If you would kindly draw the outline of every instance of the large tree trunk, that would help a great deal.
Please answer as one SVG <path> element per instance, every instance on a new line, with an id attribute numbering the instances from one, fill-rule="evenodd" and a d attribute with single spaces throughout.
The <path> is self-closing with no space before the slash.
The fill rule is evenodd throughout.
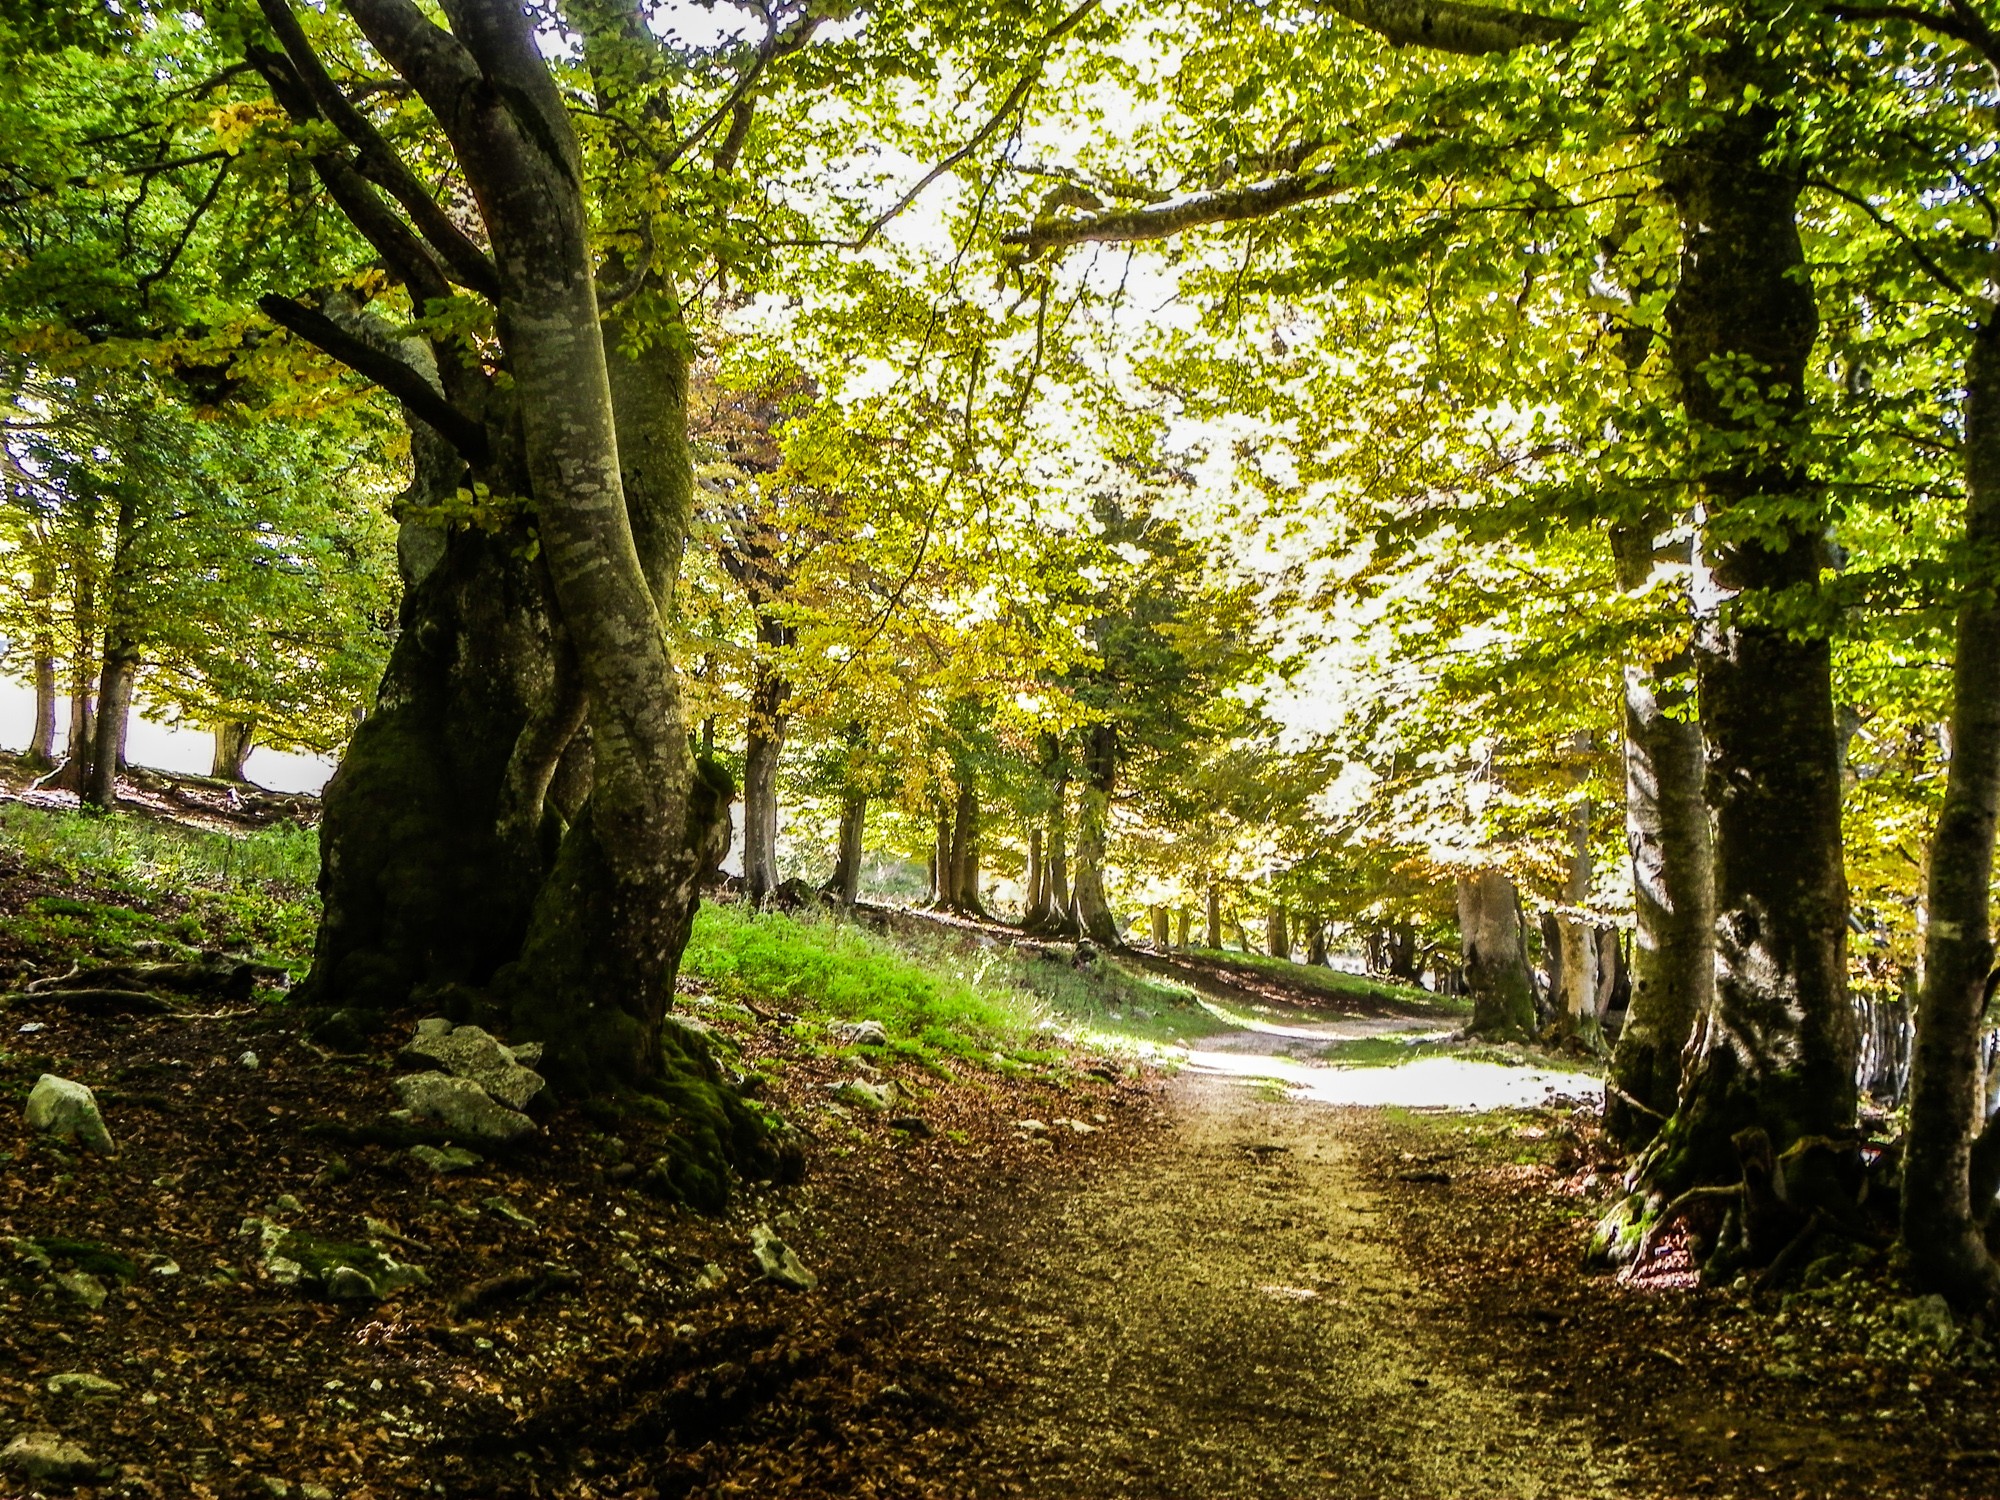
<path id="1" fill-rule="evenodd" d="M 865 792 L 850 790 L 843 794 L 839 826 L 836 865 L 824 889 L 850 908 L 857 900 L 863 853 L 868 798 Z"/>
<path id="2" fill-rule="evenodd" d="M 980 810 L 976 774 L 970 766 L 961 766 L 957 774 L 958 784 L 949 850 L 946 904 L 953 910 L 967 915 L 984 916 L 985 912 L 980 892 Z"/>
<path id="3" fill-rule="evenodd" d="M 1096 725 L 1087 732 L 1086 777 L 1080 800 L 1074 881 L 1074 918 L 1080 931 L 1102 947 L 1118 947 L 1123 942 L 1103 886 L 1103 873 L 1111 798 L 1115 789 L 1117 764 L 1116 730 L 1110 725 Z"/>
<path id="4" fill-rule="evenodd" d="M 245 782 L 247 758 L 254 747 L 257 725 L 249 722 L 232 720 L 219 722 L 213 726 L 214 749 L 210 776 L 235 782 Z"/>
<path id="5" fill-rule="evenodd" d="M 1794 167 L 1765 160 L 1783 134 L 1773 109 L 1743 100 L 1744 80 L 1729 75 L 1723 53 L 1706 82 L 1720 119 L 1671 155 L 1668 176 L 1684 233 L 1679 282 L 1667 312 L 1680 395 L 1696 441 L 1707 515 L 1701 548 L 1706 610 L 1697 638 L 1698 683 L 1708 759 L 1706 787 L 1716 811 L 1714 847 L 1717 965 L 1714 1002 L 1677 1111 L 1645 1173 L 1648 1186 L 1665 1193 L 1741 1178 L 1737 1136 L 1761 1129 L 1779 1160 L 1800 1140 L 1843 1138 L 1854 1127 L 1856 1036 L 1844 975 L 1847 894 L 1842 861 L 1839 752 L 1834 730 L 1830 646 L 1825 637 L 1748 617 L 1737 608 L 1742 594 L 1815 593 L 1824 555 L 1821 522 L 1800 457 L 1792 452 L 1817 325 L 1813 295 L 1794 216 L 1802 178 Z M 1844 1176 L 1859 1160 L 1852 1151 L 1809 1150 L 1787 1163 L 1783 1178 L 1793 1211 L 1845 1201 Z M 1745 378 L 1761 396 L 1741 406 Z M 1753 1259 L 1778 1247 L 1747 1242 Z"/>
<path id="6" fill-rule="evenodd" d="M 1700 728 L 1689 715 L 1689 693 L 1668 684 L 1692 668 L 1686 655 L 1667 660 L 1656 671 L 1634 662 L 1624 669 L 1626 834 L 1631 863 L 1635 918 L 1628 1007 L 1611 1060 L 1603 1126 L 1611 1139 L 1630 1150 L 1648 1143 L 1677 1105 L 1685 1050 L 1714 993 L 1713 883 L 1710 812 L 1704 797 L 1704 753 Z M 1656 563 L 1651 525 L 1613 532 L 1621 587 L 1634 591 L 1649 582 Z"/>
<path id="7" fill-rule="evenodd" d="M 1456 894 L 1467 990 L 1475 1003 L 1470 1032 L 1495 1038 L 1524 1039 L 1533 1032 L 1535 1021 L 1533 984 L 1528 969 L 1518 894 L 1511 880 L 1498 870 L 1486 869 L 1457 877 Z"/>
<path id="8" fill-rule="evenodd" d="M 759 903 L 779 885 L 776 849 L 778 814 L 777 789 L 779 765 L 790 719 L 783 706 L 790 700 L 790 686 L 767 662 L 760 660 L 756 665 L 751 695 L 744 766 L 743 809 L 744 835 L 743 872 L 746 896 Z"/>
<path id="9" fill-rule="evenodd" d="M 1267 952 L 1270 957 L 1289 959 L 1291 955 L 1291 941 L 1287 911 L 1283 903 L 1273 902 L 1268 906 L 1266 935 L 1267 941 Z"/>
<path id="10" fill-rule="evenodd" d="M 1171 950 L 1171 915 L 1168 907 L 1163 904 L 1154 904 L 1149 912 L 1152 945 L 1155 952 L 1165 954 Z"/>
<path id="11" fill-rule="evenodd" d="M 1185 905 L 1175 908 L 1176 941 L 1175 946 L 1184 952 L 1190 948 L 1191 911 Z"/>
<path id="12" fill-rule="evenodd" d="M 1078 930 L 1072 910 L 1073 901 L 1068 862 L 1067 776 L 1060 770 L 1059 750 L 1051 736 L 1045 739 L 1044 764 L 1058 766 L 1053 783 L 1052 796 L 1041 832 L 1042 866 L 1041 892 L 1023 922 L 1025 932 L 1054 937 L 1075 936 Z"/>
<path id="13" fill-rule="evenodd" d="M 1993 1210 L 1992 1183 L 1973 1184 L 1973 1139 L 1986 1114 L 1980 1044 L 1994 947 L 1990 908 L 1996 816 L 2000 816 L 2000 314 L 1989 313 L 1978 329 L 1965 373 L 1966 550 L 1974 573 L 1963 595 L 1958 617 L 1947 785 L 1930 856 L 1923 984 L 1918 1007 L 1903 1174 L 1902 1243 L 1913 1280 L 1967 1310 L 1989 1310 L 2000 1300 L 2000 1276 L 1981 1230 Z"/>
<path id="14" fill-rule="evenodd" d="M 1223 931 L 1221 902 L 1219 886 L 1212 882 L 1207 886 L 1204 919 L 1204 944 L 1208 949 L 1219 951 L 1223 946 Z"/>
<path id="15" fill-rule="evenodd" d="M 117 775 L 125 766 L 125 750 L 135 685 L 141 659 L 137 645 L 121 637 L 107 640 L 99 679 L 100 695 L 89 779 L 82 799 L 88 804 L 107 811 L 117 806 Z"/>

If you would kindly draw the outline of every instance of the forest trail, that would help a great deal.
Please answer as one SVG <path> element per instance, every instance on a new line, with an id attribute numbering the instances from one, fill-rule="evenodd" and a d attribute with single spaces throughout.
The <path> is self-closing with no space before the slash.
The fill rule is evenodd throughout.
<path id="1" fill-rule="evenodd" d="M 1007 1204 L 938 1267 L 928 1300 L 987 1356 L 997 1394 L 975 1418 L 986 1493 L 1034 1496 L 1279 1497 L 1579 1497 L 1616 1493 L 1622 1475 L 1577 1422 L 1534 1408 L 1533 1398 L 1470 1372 L 1426 1325 L 1431 1296 L 1395 1241 L 1392 1221 L 1359 1171 L 1356 1135 L 1371 1123 L 1363 1111 L 1326 1105 L 1249 1076 L 1192 1065 L 1169 1080 L 1158 1129 L 1088 1178 Z M 1244 1048 L 1296 1049 L 1300 1037 L 1238 1030 L 1223 1047 L 1191 1049 L 1244 1060 Z M 1380 1031 L 1377 1018 L 1320 1026 L 1325 1043 Z"/>

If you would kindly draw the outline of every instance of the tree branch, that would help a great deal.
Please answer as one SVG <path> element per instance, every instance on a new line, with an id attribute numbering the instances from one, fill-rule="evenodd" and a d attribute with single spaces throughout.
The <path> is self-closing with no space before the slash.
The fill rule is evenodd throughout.
<path id="1" fill-rule="evenodd" d="M 1050 49 L 1084 20 L 1097 6 L 1099 0 L 1084 0 L 1070 14 L 1050 28 L 1041 40 L 1033 66 L 1026 71 L 984 125 L 963 145 L 940 161 L 894 205 L 870 223 L 858 238 L 855 248 L 865 248 L 887 224 L 909 207 L 928 187 L 994 135 L 1023 102 L 1040 78 Z"/>
<path id="2" fill-rule="evenodd" d="M 1346 179 L 1331 172 L 1312 172 L 1271 179 L 1241 187 L 1187 195 L 1136 208 L 1122 209 L 1083 218 L 1042 220 L 1000 236 L 1003 244 L 1023 247 L 1032 259 L 1051 249 L 1085 242 L 1128 243 L 1166 238 L 1192 228 L 1271 216 L 1294 206 L 1332 196 L 1348 185 Z"/>
<path id="3" fill-rule="evenodd" d="M 1374 32 L 1393 44 L 1470 56 L 1485 56 L 1537 45 L 1559 44 L 1568 41 L 1582 29 L 1581 21 L 1453 0 L 1317 0 L 1320 7 Z"/>
<path id="4" fill-rule="evenodd" d="M 1942 36 L 1953 38 L 1972 47 L 1991 63 L 2000 67 L 2000 37 L 1974 12 L 1954 0 L 1951 15 L 1927 10 L 1920 6 L 1899 4 L 1864 5 L 1835 4 L 1828 6 L 1827 13 L 1841 20 L 1869 21 L 1888 20 L 1903 21 Z"/>
<path id="5" fill-rule="evenodd" d="M 483 426 L 450 404 L 414 366 L 341 327 L 325 314 L 288 297 L 272 294 L 260 298 L 258 305 L 274 322 L 374 382 L 402 403 L 412 416 L 434 429 L 472 463 L 484 462 L 489 451 Z"/>
<path id="6" fill-rule="evenodd" d="M 1971 304 L 1977 300 L 1965 286 L 1943 268 L 1910 233 L 1892 221 L 1864 197 L 1844 189 L 1824 178 L 1809 178 L 1809 185 L 1826 192 L 1859 209 L 1880 228 L 1900 242 L 1924 272 L 1955 296 Z"/>
<path id="7" fill-rule="evenodd" d="M 489 298 L 498 298 L 498 273 L 487 254 L 454 223 L 366 116 L 339 89 L 301 27 L 287 0 L 259 0 L 260 8 L 279 39 L 302 88 L 320 114 L 335 126 L 358 151 L 362 175 L 382 188 L 408 211 L 416 228 L 436 252 L 453 280 Z"/>

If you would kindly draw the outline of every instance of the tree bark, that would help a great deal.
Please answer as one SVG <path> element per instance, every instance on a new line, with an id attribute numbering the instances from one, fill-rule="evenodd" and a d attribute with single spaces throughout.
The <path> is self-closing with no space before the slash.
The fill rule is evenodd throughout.
<path id="1" fill-rule="evenodd" d="M 1966 544 L 1971 573 L 1960 602 L 1953 672 L 1953 705 L 1947 785 L 1930 853 L 1923 982 L 1918 1007 L 1903 1174 L 1900 1235 L 1912 1278 L 1921 1288 L 1942 1293 L 1965 1311 L 1989 1310 L 2000 1301 L 2000 1274 L 1981 1231 L 1993 1208 L 1992 1183 L 1972 1184 L 1973 1142 L 1985 1116 L 1980 1043 L 1994 948 L 1990 909 L 1996 817 L 2000 817 L 2000 313 L 1988 312 L 1976 332 L 1965 375 Z"/>
<path id="2" fill-rule="evenodd" d="M 779 765 L 790 719 L 784 708 L 790 697 L 790 684 L 764 659 L 755 664 L 746 737 L 743 797 L 744 840 L 743 869 L 746 896 L 760 904 L 779 884 L 776 850 L 778 815 L 777 788 Z"/>
<path id="3" fill-rule="evenodd" d="M 246 761 L 255 744 L 256 724 L 244 721 L 231 720 L 216 723 L 213 727 L 214 749 L 210 775 L 216 778 L 237 782 L 246 781 Z"/>
<path id="4" fill-rule="evenodd" d="M 53 571 L 47 560 L 37 559 L 30 579 L 34 617 L 33 656 L 35 707 L 34 724 L 26 755 L 31 764 L 42 767 L 55 764 L 57 691 Z"/>
<path id="5" fill-rule="evenodd" d="M 1175 910 L 1176 928 L 1176 947 L 1183 951 L 1189 950 L 1190 944 L 1191 911 L 1186 907 L 1182 905 Z"/>
<path id="6" fill-rule="evenodd" d="M 1535 1030 L 1534 997 L 1520 921 L 1520 902 L 1512 881 L 1498 870 L 1487 869 L 1457 877 L 1456 894 L 1467 990 L 1475 1003 L 1470 1032 L 1496 1038 L 1525 1039 Z"/>
<path id="7" fill-rule="evenodd" d="M 1155 953 L 1165 953 L 1171 950 L 1171 919 L 1169 909 L 1163 904 L 1155 904 L 1149 910 L 1152 945 Z"/>
<path id="8" fill-rule="evenodd" d="M 1588 798 L 1578 795 L 1571 809 L 1571 852 L 1563 893 L 1565 905 L 1572 910 L 1557 915 L 1554 922 L 1559 954 L 1559 981 L 1552 996 L 1559 1036 L 1580 1038 L 1594 1046 L 1601 1046 L 1601 1034 L 1597 1025 L 1598 958 L 1595 926 L 1579 912 L 1588 901 L 1592 876 L 1590 845 L 1592 812 Z M 1571 750 L 1578 754 L 1588 751 L 1588 736 L 1579 735 Z"/>
<path id="9" fill-rule="evenodd" d="M 1329 960 L 1327 930 L 1327 924 L 1322 918 L 1313 917 L 1308 919 L 1309 941 L 1307 963 L 1312 966 L 1327 967 Z"/>
<path id="10" fill-rule="evenodd" d="M 825 889 L 850 908 L 857 902 L 863 854 L 868 797 L 865 792 L 850 789 L 842 797 L 836 865 Z"/>
<path id="11" fill-rule="evenodd" d="M 1223 927 L 1219 886 L 1212 882 L 1207 886 L 1205 906 L 1204 939 L 1205 947 L 1218 951 L 1223 947 Z"/>
<path id="12" fill-rule="evenodd" d="M 1699 557 L 1706 608 L 1695 640 L 1708 796 L 1715 809 L 1714 860 L 1716 975 L 1714 1003 L 1676 1113 L 1644 1175 L 1653 1190 L 1675 1194 L 1691 1186 L 1740 1179 L 1739 1134 L 1762 1129 L 1780 1160 L 1802 1138 L 1841 1138 L 1855 1126 L 1857 1037 L 1844 974 L 1847 894 L 1842 861 L 1839 754 L 1834 728 L 1829 641 L 1745 615 L 1742 594 L 1815 593 L 1825 551 L 1809 478 L 1793 451 L 1818 319 L 1795 218 L 1802 177 L 1794 165 L 1766 160 L 1782 141 L 1781 122 L 1769 105 L 1748 102 L 1727 50 L 1712 63 L 1707 92 L 1721 118 L 1669 155 L 1667 176 L 1683 231 L 1679 283 L 1667 310 L 1680 397 L 1694 433 L 1706 516 Z M 1838 1207 L 1857 1153 L 1812 1151 L 1786 1168 L 1792 1204 Z M 1784 79 L 1764 78 L 1763 96 L 1779 97 Z M 1740 392 L 1746 376 L 1757 394 L 1745 408 Z"/>
<path id="13" fill-rule="evenodd" d="M 1038 919 L 1038 914 L 1045 915 L 1047 903 L 1046 878 L 1041 827 L 1031 827 L 1028 832 L 1027 863 L 1024 882 L 1023 927 Z"/>
<path id="14" fill-rule="evenodd" d="M 99 663 L 96 585 L 98 568 L 95 496 L 79 496 L 79 547 L 74 561 L 76 580 L 71 612 L 74 653 L 70 660 L 69 715 L 64 764 L 50 784 L 81 796 L 89 784 L 96 729 L 97 670 Z"/>
<path id="15" fill-rule="evenodd" d="M 1704 797 L 1704 748 L 1688 692 L 1670 684 L 1693 668 L 1686 654 L 1662 663 L 1657 673 L 1636 662 L 1624 668 L 1626 838 L 1631 864 L 1635 916 L 1628 1006 L 1611 1061 L 1603 1127 L 1611 1139 L 1631 1151 L 1647 1144 L 1676 1108 L 1687 1045 L 1712 1002 L 1714 978 L 1714 907 L 1710 812 Z M 1622 588 L 1634 591 L 1649 582 L 1655 566 L 1653 526 L 1613 530 L 1613 544 Z"/>
<path id="16" fill-rule="evenodd" d="M 1074 883 L 1074 916 L 1080 931 L 1104 948 L 1122 946 L 1119 930 L 1104 890 L 1103 873 L 1111 798 L 1116 785 L 1117 745 L 1115 726 L 1100 724 L 1088 730 L 1085 781 L 1080 800 Z"/>
<path id="17" fill-rule="evenodd" d="M 969 765 L 958 770 L 958 791 L 954 809 L 948 864 L 947 906 L 966 915 L 985 916 L 980 890 L 980 810 L 976 773 Z"/>
<path id="18" fill-rule="evenodd" d="M 1270 957 L 1289 959 L 1292 953 L 1287 911 L 1282 903 L 1274 902 L 1269 905 L 1267 917 L 1267 952 Z"/>
<path id="19" fill-rule="evenodd" d="M 98 678 L 99 697 L 87 775 L 80 784 L 83 803 L 108 811 L 117 805 L 117 777 L 124 768 L 124 754 L 134 687 L 140 660 L 140 649 L 134 634 L 133 573 L 138 543 L 138 505 L 129 492 L 120 495 L 116 516 L 113 551 L 104 609 L 104 646 Z"/>

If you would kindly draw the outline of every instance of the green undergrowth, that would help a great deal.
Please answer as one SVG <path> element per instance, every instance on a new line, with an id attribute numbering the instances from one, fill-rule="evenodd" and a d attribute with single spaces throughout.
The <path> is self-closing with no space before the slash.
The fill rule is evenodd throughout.
<path id="1" fill-rule="evenodd" d="M 0 923 L 0 951 L 40 964 L 130 957 L 142 942 L 186 948 L 223 948 L 283 966 L 300 978 L 308 966 L 319 909 L 314 887 L 318 866 L 317 834 L 311 829 L 271 828 L 238 835 L 198 829 L 122 813 L 108 815 L 35 808 L 0 804 L 0 856 L 33 882 L 68 889 L 32 891 Z"/>
<path id="2" fill-rule="evenodd" d="M 1180 1041 L 1215 1029 L 1188 989 L 1102 957 L 1079 969 L 1059 952 L 985 944 L 951 931 L 879 931 L 829 911 L 761 914 L 743 905 L 705 905 L 698 915 L 680 970 L 722 1004 L 745 1004 L 797 1013 L 805 1022 L 877 1020 L 894 1048 L 954 1056 L 1004 1070 L 1056 1061 L 1056 1042 L 1141 1049 Z"/>
<path id="3" fill-rule="evenodd" d="M 1294 988 L 1312 990 L 1334 1001 L 1392 1005 L 1422 1012 L 1446 1014 L 1471 1014 L 1472 1004 L 1468 997 L 1440 995 L 1418 986 L 1405 985 L 1316 965 L 1297 963 L 1287 959 L 1239 951 L 1196 948 L 1189 953 L 1221 967 L 1269 977 Z"/>
<path id="4" fill-rule="evenodd" d="M 798 1013 L 804 1020 L 878 1021 L 895 1047 L 1005 1065 L 1036 1060 L 1035 1035 L 1044 1021 L 1033 995 L 1012 981 L 1011 966 L 1000 954 L 962 948 L 953 942 L 886 936 L 830 914 L 758 912 L 744 905 L 709 904 L 701 908 L 682 959 L 681 974 L 699 981 L 717 998 Z"/>

